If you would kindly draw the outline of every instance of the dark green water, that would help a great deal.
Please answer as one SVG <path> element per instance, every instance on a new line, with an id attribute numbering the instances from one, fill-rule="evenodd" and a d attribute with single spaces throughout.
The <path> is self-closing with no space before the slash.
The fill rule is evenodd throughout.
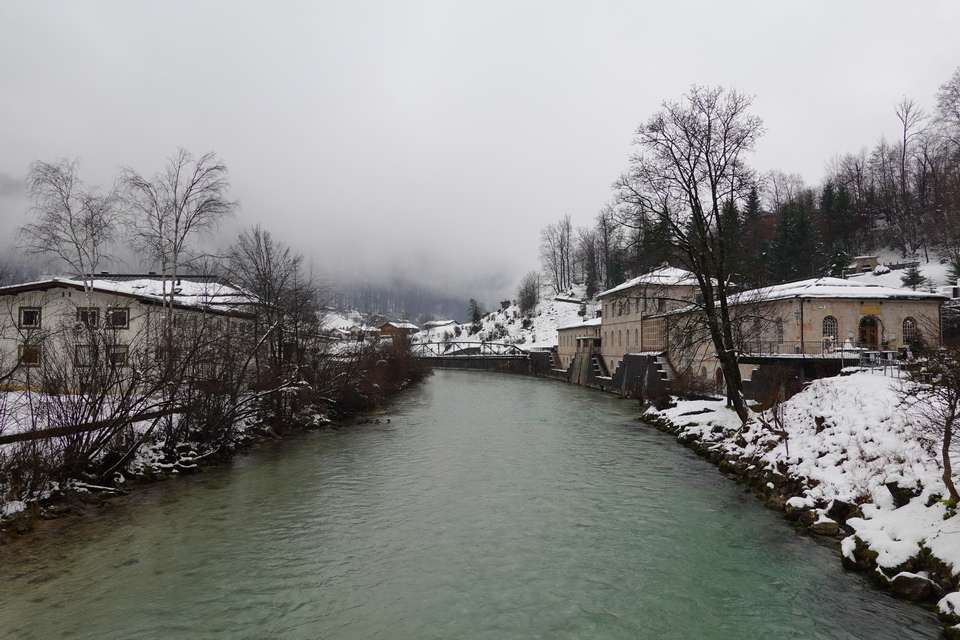
<path id="1" fill-rule="evenodd" d="M 796 535 L 785 523 L 668 436 L 633 421 L 635 403 L 560 383 L 499 374 L 440 371 L 423 386 L 410 391 L 380 417 L 384 422 L 311 435 L 264 448 L 223 469 L 150 488 L 85 524 L 22 551 L 0 568 L 0 636 L 12 638 L 489 638 L 627 638 L 631 639 L 842 638 L 892 639 L 941 637 L 934 615 L 870 590 L 859 576 L 843 573 L 836 553 Z"/>

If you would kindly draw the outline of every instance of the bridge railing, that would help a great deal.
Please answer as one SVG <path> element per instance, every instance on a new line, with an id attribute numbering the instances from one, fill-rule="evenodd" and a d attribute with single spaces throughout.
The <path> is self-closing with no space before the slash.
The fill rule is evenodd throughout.
<path id="1" fill-rule="evenodd" d="M 526 357 L 529 353 L 515 345 L 495 342 L 428 342 L 412 344 L 413 354 L 420 357 L 503 357 L 507 356 L 520 357 Z"/>

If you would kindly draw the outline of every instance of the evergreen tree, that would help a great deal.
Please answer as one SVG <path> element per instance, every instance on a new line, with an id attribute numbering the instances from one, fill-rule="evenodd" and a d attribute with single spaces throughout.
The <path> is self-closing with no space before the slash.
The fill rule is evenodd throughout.
<path id="1" fill-rule="evenodd" d="M 469 301 L 469 316 L 473 324 L 479 326 L 484 313 L 483 307 L 474 299 L 472 297 Z"/>
<path id="2" fill-rule="evenodd" d="M 949 267 L 946 276 L 947 281 L 946 284 L 952 286 L 956 286 L 958 281 L 960 278 L 960 256 L 953 256 L 949 262 Z"/>
<path id="3" fill-rule="evenodd" d="M 906 268 L 902 277 L 901 278 L 901 282 L 904 287 L 914 290 L 919 288 L 928 286 L 929 282 L 927 278 L 923 276 L 917 264 L 912 264 Z"/>
<path id="4" fill-rule="evenodd" d="M 758 188 L 754 185 L 749 192 L 745 202 L 739 226 L 740 239 L 738 243 L 739 251 L 733 258 L 736 264 L 735 268 L 738 275 L 738 284 L 748 287 L 758 287 L 768 284 L 765 267 L 766 255 L 769 249 L 769 241 L 763 223 L 763 216 Z"/>
<path id="5" fill-rule="evenodd" d="M 797 197 L 781 206 L 768 256 L 768 270 L 773 282 L 783 282 L 812 277 L 820 273 L 823 269 L 822 249 L 813 209 L 813 193 L 806 189 Z"/>
<path id="6" fill-rule="evenodd" d="M 845 270 L 849 267 L 851 260 L 849 254 L 845 251 L 844 246 L 841 240 L 837 239 L 834 242 L 831 254 L 828 260 L 826 273 L 830 276 L 840 278 L 844 276 Z"/>

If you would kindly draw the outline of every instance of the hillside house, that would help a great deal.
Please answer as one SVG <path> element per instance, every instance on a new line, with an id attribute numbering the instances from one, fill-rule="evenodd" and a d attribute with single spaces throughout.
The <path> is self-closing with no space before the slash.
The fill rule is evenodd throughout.
<path id="1" fill-rule="evenodd" d="M 395 337 L 405 336 L 409 336 L 419 332 L 420 328 L 411 323 L 405 322 L 386 322 L 379 327 L 380 337 L 391 339 Z"/>

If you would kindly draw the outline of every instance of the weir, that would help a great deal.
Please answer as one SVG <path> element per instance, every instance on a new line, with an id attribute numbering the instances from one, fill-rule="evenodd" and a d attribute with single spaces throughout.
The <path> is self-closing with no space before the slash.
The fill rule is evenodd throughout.
<path id="1" fill-rule="evenodd" d="M 578 385 L 616 393 L 628 397 L 641 398 L 661 390 L 670 378 L 670 370 L 661 354 L 627 354 L 616 371 L 611 373 L 607 371 L 598 355 L 594 353 L 578 353 L 567 369 L 559 367 L 553 351 L 535 350 L 524 350 L 516 345 L 493 342 L 428 342 L 411 345 L 414 354 L 431 368 L 493 371 L 554 378 Z"/>

